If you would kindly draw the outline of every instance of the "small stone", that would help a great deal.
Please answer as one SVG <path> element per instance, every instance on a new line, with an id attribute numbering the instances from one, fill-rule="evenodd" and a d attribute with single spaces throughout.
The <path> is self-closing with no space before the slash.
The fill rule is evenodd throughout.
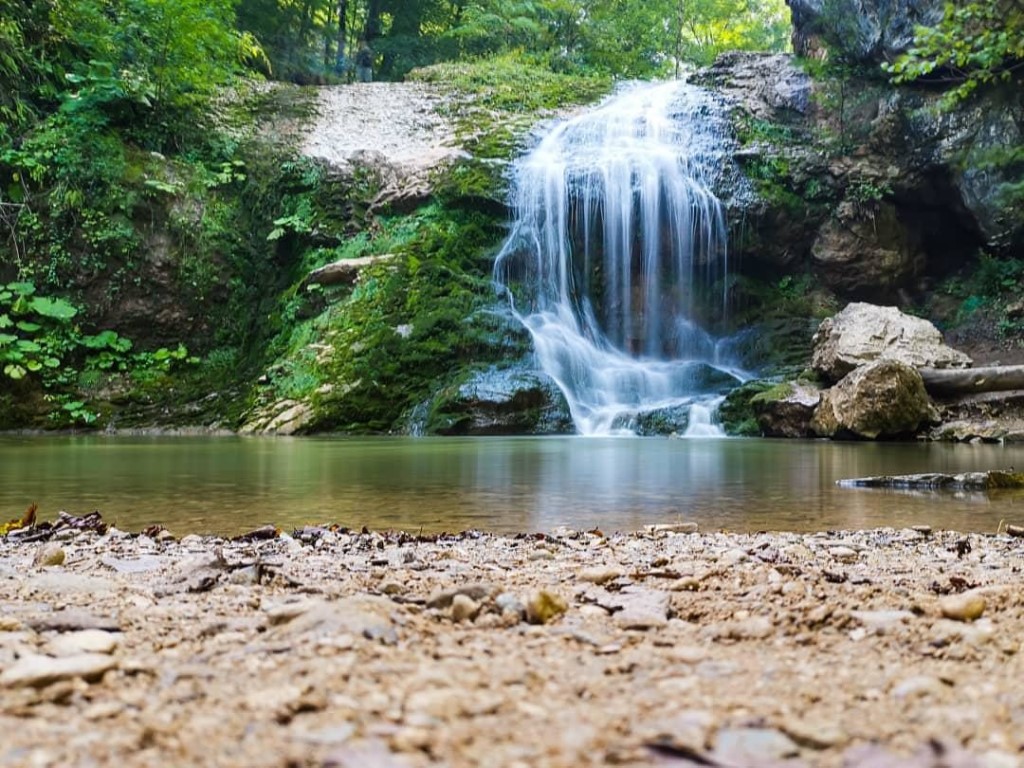
<path id="1" fill-rule="evenodd" d="M 986 602 L 983 596 L 976 592 L 963 592 L 965 593 L 946 596 L 941 600 L 939 605 L 942 616 L 946 618 L 958 621 L 973 621 L 981 617 L 986 607 Z"/>
<path id="2" fill-rule="evenodd" d="M 59 544 L 51 543 L 43 547 L 35 556 L 33 563 L 36 567 L 45 567 L 58 566 L 63 564 L 65 560 L 65 551 Z"/>
<path id="3" fill-rule="evenodd" d="M 670 596 L 668 592 L 637 587 L 628 587 L 616 595 L 616 601 L 622 608 L 612 616 L 615 624 L 626 629 L 651 629 L 665 627 L 668 622 L 668 613 L 670 605 Z"/>
<path id="4" fill-rule="evenodd" d="M 719 731 L 715 740 L 714 756 L 716 760 L 726 764 L 753 765 L 782 760 L 799 755 L 799 748 L 789 737 L 777 730 L 762 728 L 726 728 Z"/>
<path id="5" fill-rule="evenodd" d="M 434 609 L 440 609 L 449 608 L 457 595 L 463 595 L 475 601 L 480 601 L 492 593 L 492 589 L 490 585 L 484 584 L 469 584 L 456 589 L 439 591 L 434 593 L 428 597 L 426 604 L 427 608 Z"/>
<path id="6" fill-rule="evenodd" d="M 836 723 L 814 719 L 807 719 L 791 717 L 784 720 L 780 725 L 780 730 L 788 736 L 798 745 L 816 750 L 824 750 L 846 741 L 847 737 L 845 733 Z"/>
<path id="7" fill-rule="evenodd" d="M 121 641 L 121 633 L 114 633 L 93 629 L 63 634 L 53 639 L 48 645 L 49 651 L 57 656 L 73 656 L 86 653 L 105 654 L 111 654 L 119 645 Z"/>
<path id="8" fill-rule="evenodd" d="M 526 613 L 526 609 L 522 602 L 512 593 L 505 592 L 498 595 L 495 599 L 495 607 L 504 615 L 515 615 L 520 619 L 525 618 Z"/>
<path id="9" fill-rule="evenodd" d="M 564 598 L 554 593 L 545 590 L 541 590 L 532 596 L 526 604 L 526 618 L 532 624 L 546 624 L 568 610 L 568 605 Z"/>
<path id="10" fill-rule="evenodd" d="M 1024 537 L 1024 526 L 1014 525 L 1007 525 L 1005 530 L 1008 535 L 1012 537 Z"/>
<path id="11" fill-rule="evenodd" d="M 62 680 L 81 678 L 87 681 L 96 680 L 109 670 L 117 666 L 116 660 L 107 654 L 81 654 L 63 658 L 54 658 L 46 656 L 26 656 L 0 673 L 0 687 L 33 687 L 40 688 Z"/>
<path id="12" fill-rule="evenodd" d="M 62 632 L 93 629 L 109 632 L 119 632 L 121 628 L 119 622 L 114 618 L 97 616 L 75 609 L 67 609 L 39 615 L 26 619 L 24 623 L 38 632 L 49 631 L 55 631 Z"/>
<path id="13" fill-rule="evenodd" d="M 859 556 L 856 551 L 848 547 L 838 546 L 829 549 L 829 553 L 832 558 L 840 562 L 847 563 L 857 562 Z"/>
<path id="14" fill-rule="evenodd" d="M 694 522 L 687 522 L 683 523 L 655 524 L 645 526 L 645 531 L 652 533 L 683 533 L 690 534 L 698 532 L 698 524 Z"/>
<path id="15" fill-rule="evenodd" d="M 719 558 L 719 562 L 725 566 L 734 566 L 749 559 L 748 553 L 744 550 L 735 548 L 725 551 Z"/>
<path id="16" fill-rule="evenodd" d="M 901 610 L 888 610 L 866 611 L 855 610 L 850 612 L 850 616 L 870 632 L 881 635 L 910 622 L 917 617 L 912 612 Z"/>
<path id="17" fill-rule="evenodd" d="M 932 527 L 928 525 L 915 525 L 910 529 L 924 537 L 927 537 L 931 535 L 933 531 Z"/>
<path id="18" fill-rule="evenodd" d="M 452 619 L 457 623 L 473 620 L 479 612 L 481 606 L 475 600 L 465 595 L 459 594 L 454 597 L 451 608 Z"/>
<path id="19" fill-rule="evenodd" d="M 607 583 L 621 577 L 624 573 L 622 569 L 615 567 L 596 566 L 579 571 L 578 578 L 582 581 L 600 585 Z"/>
<path id="20" fill-rule="evenodd" d="M 943 691 L 943 683 L 937 678 L 925 675 L 917 675 L 905 679 L 893 687 L 892 694 L 897 699 L 917 698 L 935 694 Z"/>

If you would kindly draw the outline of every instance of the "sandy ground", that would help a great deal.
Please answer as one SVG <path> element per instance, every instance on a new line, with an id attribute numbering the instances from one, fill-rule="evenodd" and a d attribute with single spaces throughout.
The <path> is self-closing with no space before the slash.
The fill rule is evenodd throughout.
<path id="1" fill-rule="evenodd" d="M 0 541 L 0 766 L 650 766 L 1016 766 L 1024 764 L 1024 595 L 1020 589 L 1023 539 L 913 530 L 747 535 L 660 530 L 629 534 L 560 531 L 553 535 L 503 536 L 473 533 L 437 538 L 310 528 L 292 535 L 246 541 L 78 531 L 65 525 L 47 541 Z"/>

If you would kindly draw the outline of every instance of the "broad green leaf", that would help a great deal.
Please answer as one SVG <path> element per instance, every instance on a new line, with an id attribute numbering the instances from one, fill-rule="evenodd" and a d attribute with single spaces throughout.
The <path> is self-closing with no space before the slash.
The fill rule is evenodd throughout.
<path id="1" fill-rule="evenodd" d="M 31 300 L 30 306 L 32 310 L 41 316 L 62 321 L 71 320 L 79 311 L 71 304 L 65 300 L 60 298 L 54 299 L 43 297 L 36 297 Z"/>

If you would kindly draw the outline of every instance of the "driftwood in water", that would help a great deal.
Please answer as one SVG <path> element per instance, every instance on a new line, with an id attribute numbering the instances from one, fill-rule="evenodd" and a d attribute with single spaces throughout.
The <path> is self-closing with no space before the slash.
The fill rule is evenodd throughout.
<path id="1" fill-rule="evenodd" d="M 1012 470 L 1006 471 L 971 472 L 960 474 L 950 474 L 932 473 L 890 476 L 878 476 L 839 480 L 836 484 L 842 487 L 885 488 L 898 489 L 943 490 L 965 490 L 984 491 L 998 489 L 1024 488 L 1024 472 L 1016 472 Z"/>
<path id="2" fill-rule="evenodd" d="M 959 369 L 919 368 L 925 387 L 931 395 L 951 395 L 993 391 L 1024 389 L 1024 365 L 1013 365 Z"/>

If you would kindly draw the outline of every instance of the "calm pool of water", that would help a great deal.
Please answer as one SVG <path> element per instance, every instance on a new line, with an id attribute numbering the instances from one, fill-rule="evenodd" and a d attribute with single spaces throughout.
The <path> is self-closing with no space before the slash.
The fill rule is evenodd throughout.
<path id="1" fill-rule="evenodd" d="M 80 515 L 98 508 L 106 519 L 129 531 L 160 522 L 176 533 L 239 533 L 269 522 L 288 529 L 310 523 L 335 522 L 352 527 L 440 530 L 546 531 L 558 526 L 628 531 L 650 523 L 697 521 L 703 530 L 813 530 L 919 524 L 978 531 L 994 531 L 1002 519 L 1024 524 L 1024 494 L 921 494 L 836 488 L 835 480 L 858 476 L 932 471 L 947 472 L 1024 467 L 1024 446 L 913 444 L 864 444 L 799 441 L 554 438 L 383 439 L 92 437 L 0 437 L 0 518 L 14 518 L 31 502 L 38 502 L 43 519 L 52 519 L 61 508 Z"/>

